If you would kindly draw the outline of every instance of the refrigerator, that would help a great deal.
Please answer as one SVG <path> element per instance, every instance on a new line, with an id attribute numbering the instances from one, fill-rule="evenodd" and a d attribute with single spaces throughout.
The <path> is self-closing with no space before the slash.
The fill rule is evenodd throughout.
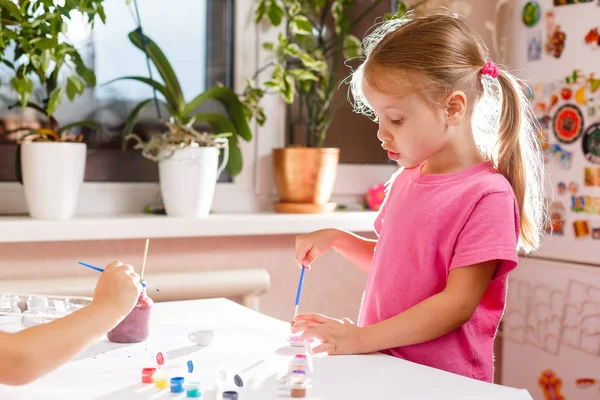
<path id="1" fill-rule="evenodd" d="M 551 221 L 539 252 L 521 258 L 519 265 L 510 275 L 506 308 L 501 330 L 500 379 L 502 384 L 528 389 L 535 400 L 600 400 L 600 0 L 541 0 L 535 1 L 513 0 L 508 24 L 511 35 L 506 63 L 513 72 L 527 83 L 536 116 L 540 122 L 547 179 L 547 189 Z"/>

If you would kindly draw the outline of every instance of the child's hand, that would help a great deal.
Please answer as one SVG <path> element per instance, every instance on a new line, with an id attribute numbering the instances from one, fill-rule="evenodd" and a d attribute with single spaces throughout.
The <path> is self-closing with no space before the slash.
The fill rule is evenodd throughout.
<path id="1" fill-rule="evenodd" d="M 296 236 L 296 262 L 300 265 L 310 269 L 311 264 L 319 257 L 328 251 L 332 247 L 334 239 L 336 236 L 338 231 L 334 229 L 322 229 L 308 234 L 304 234 Z"/>
<path id="2" fill-rule="evenodd" d="M 100 275 L 95 291 L 92 304 L 102 307 L 105 312 L 108 311 L 114 314 L 120 318 L 125 317 L 133 309 L 141 293 L 140 276 L 134 272 L 133 267 L 129 265 L 125 265 L 119 261 L 115 261 L 108 265 Z"/>
<path id="3" fill-rule="evenodd" d="M 303 339 L 315 338 L 322 343 L 313 349 L 314 353 L 326 352 L 331 355 L 336 354 L 357 354 L 361 353 L 361 341 L 360 336 L 361 328 L 357 327 L 352 321 L 346 318 L 342 320 L 333 319 L 319 314 L 299 314 L 294 318 L 295 324 L 292 328 L 292 333 L 296 333 L 304 331 L 302 335 Z"/>

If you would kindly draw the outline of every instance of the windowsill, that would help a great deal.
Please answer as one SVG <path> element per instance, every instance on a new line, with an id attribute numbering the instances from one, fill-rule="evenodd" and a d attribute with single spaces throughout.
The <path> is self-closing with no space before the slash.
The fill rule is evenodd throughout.
<path id="1" fill-rule="evenodd" d="M 143 214 L 79 216 L 67 221 L 55 221 L 35 220 L 27 216 L 0 216 L 0 243 L 74 241 L 153 238 L 211 237 L 232 236 L 253 236 L 287 234 L 301 234 L 328 227 L 334 227 L 356 232 L 372 232 L 376 213 L 371 211 L 360 212 L 344 211 L 327 214 L 288 214 L 266 213 L 236 214 L 211 214 L 207 219 L 191 219 L 177 218 L 161 215 Z"/>

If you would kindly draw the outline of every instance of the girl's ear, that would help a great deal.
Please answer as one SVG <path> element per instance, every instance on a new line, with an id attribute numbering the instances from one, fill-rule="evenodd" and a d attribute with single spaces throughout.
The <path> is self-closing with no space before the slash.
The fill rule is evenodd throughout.
<path id="1" fill-rule="evenodd" d="M 451 126 L 456 126 L 461 123 L 463 118 L 466 113 L 467 107 L 467 99 L 465 94 L 461 91 L 453 91 L 447 98 L 445 104 L 445 115 L 447 124 Z"/>

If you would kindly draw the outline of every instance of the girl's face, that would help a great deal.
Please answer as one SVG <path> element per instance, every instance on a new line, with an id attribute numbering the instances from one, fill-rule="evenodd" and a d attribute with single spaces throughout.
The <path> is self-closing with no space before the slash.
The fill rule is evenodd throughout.
<path id="1" fill-rule="evenodd" d="M 391 84 L 384 82 L 380 74 L 374 74 L 374 85 L 370 85 L 366 78 L 362 80 L 362 90 L 365 98 L 377 117 L 379 126 L 378 137 L 383 148 L 388 151 L 388 157 L 403 167 L 412 168 L 424 162 L 443 149 L 447 142 L 448 138 L 446 134 L 447 127 L 444 110 L 440 107 L 434 107 L 427 101 L 423 95 L 413 89 L 400 87 L 393 88 L 394 94 L 385 93 L 376 88 L 387 88 Z"/>

